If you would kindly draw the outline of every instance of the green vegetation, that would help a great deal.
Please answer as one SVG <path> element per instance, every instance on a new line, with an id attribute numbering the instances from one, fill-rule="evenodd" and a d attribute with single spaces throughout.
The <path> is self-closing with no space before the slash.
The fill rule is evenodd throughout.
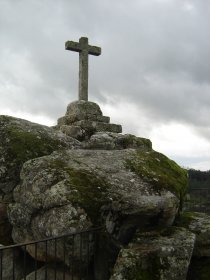
<path id="1" fill-rule="evenodd" d="M 71 186 L 73 186 L 76 191 L 71 197 L 70 200 L 73 202 L 78 203 L 81 207 L 85 209 L 87 213 L 90 217 L 93 222 L 97 223 L 97 218 L 99 217 L 100 207 L 108 202 L 109 202 L 107 195 L 107 188 L 108 188 L 105 181 L 101 178 L 97 178 L 95 175 L 84 170 L 77 170 L 72 168 L 72 169 L 68 168 L 67 171 L 69 173 Z"/>
<path id="2" fill-rule="evenodd" d="M 29 159 L 49 154 L 51 153 L 59 147 L 60 143 L 58 140 L 54 140 L 50 137 L 43 131 L 37 132 L 36 130 L 36 134 L 33 130 L 29 131 L 25 131 L 17 127 L 13 124 L 6 128 L 7 134 L 6 136 L 9 142 L 8 143 L 8 148 L 7 148 L 10 159 L 14 159 L 17 163 L 22 164 Z"/>
<path id="3" fill-rule="evenodd" d="M 97 224 L 101 206 L 105 204 L 110 201 L 108 197 L 108 187 L 104 178 L 98 177 L 92 172 L 82 169 L 70 168 L 66 165 L 64 161 L 56 159 L 51 162 L 51 167 L 56 168 L 59 173 L 66 172 L 69 176 L 69 180 L 68 180 L 70 192 L 67 196 L 68 200 L 84 209 L 94 224 Z"/>
<path id="4" fill-rule="evenodd" d="M 206 171 L 194 170 L 195 169 L 190 169 L 188 170 L 189 178 L 189 187 L 190 189 L 197 188 L 209 188 L 210 190 L 210 170 Z"/>
<path id="5" fill-rule="evenodd" d="M 151 184 L 156 190 L 167 189 L 174 193 L 182 200 L 187 191 L 188 187 L 188 183 L 187 172 L 186 170 L 180 167 L 173 161 L 168 158 L 162 154 L 155 151 L 147 151 L 149 152 L 142 151 L 138 151 L 134 154 L 133 159 L 126 161 L 126 167 L 137 174 L 143 179 Z"/>

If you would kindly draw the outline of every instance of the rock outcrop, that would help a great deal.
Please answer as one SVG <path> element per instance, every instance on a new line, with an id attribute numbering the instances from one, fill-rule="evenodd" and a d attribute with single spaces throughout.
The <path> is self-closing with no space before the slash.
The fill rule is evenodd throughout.
<path id="1" fill-rule="evenodd" d="M 8 203 L 13 201 L 13 190 L 20 180 L 20 171 L 24 162 L 30 159 L 35 158 L 52 153 L 54 150 L 79 148 L 81 146 L 80 142 L 66 135 L 61 132 L 49 127 L 29 122 L 29 121 L 7 116 L 0 116 L 0 242 L 6 246 L 11 240 L 11 225 L 8 223 L 6 207 Z"/>
<path id="2" fill-rule="evenodd" d="M 117 276 L 121 272 L 120 263 L 126 263 L 127 250 L 136 256 L 134 261 L 141 264 L 137 279 L 144 279 L 141 265 L 151 267 L 148 260 L 150 256 L 159 263 L 163 261 L 162 270 L 157 270 L 161 278 L 153 278 L 165 280 L 168 273 L 173 273 L 174 280 L 178 278 L 177 263 L 181 264 L 179 270 L 180 280 L 185 278 L 194 242 L 194 234 L 189 232 L 185 229 L 174 229 L 174 231 L 161 230 L 172 226 L 182 207 L 182 202 L 187 190 L 187 172 L 165 156 L 153 150 L 151 141 L 147 139 L 128 134 L 121 134 L 122 129 L 120 125 L 111 124 L 108 117 L 103 116 L 99 106 L 93 102 L 83 101 L 72 102 L 68 107 L 66 115 L 58 120 L 58 126 L 50 128 L 22 120 L 4 116 L 0 117 L 0 132 L 2 136 L 0 142 L 1 157 L 0 164 L 0 189 L 3 203 L 10 201 L 7 211 L 12 230 L 12 237 L 15 243 L 19 243 L 56 236 L 63 234 L 68 234 L 98 226 L 102 226 L 103 230 L 99 239 L 103 244 L 98 244 L 96 253 L 98 266 L 95 270 L 95 280 L 108 280 L 117 257 L 117 262 L 114 269 L 113 279 L 130 280 L 129 276 Z M 44 246 L 38 246 L 36 254 L 30 244 L 27 248 L 28 253 L 39 261 L 45 261 L 44 252 Z M 65 262 L 68 268 L 71 257 L 71 249 L 67 243 L 66 248 L 68 255 Z M 58 244 L 56 261 L 62 260 L 63 250 Z M 84 257 L 86 253 L 91 257 L 93 245 L 86 250 L 84 245 Z M 48 255 L 53 260 L 53 250 L 49 242 Z M 133 268 L 137 264 L 131 264 L 126 273 L 133 274 Z M 146 254 L 143 245 L 144 241 L 148 250 Z M 39 271 L 42 278 L 44 268 Z M 78 256 L 74 254 L 75 264 Z M 27 279 L 34 276 L 33 271 Z M 155 238 L 150 232 L 156 232 Z M 182 257 L 180 247 L 183 247 Z M 174 246 L 169 247 L 171 241 Z M 167 261 L 169 266 L 165 267 Z"/>
<path id="3" fill-rule="evenodd" d="M 195 240 L 195 235 L 192 233 L 182 228 L 168 227 L 170 228 L 157 232 L 137 232 L 131 243 L 125 248 L 121 250 L 115 265 L 112 276 L 110 280 L 126 279 L 127 280 L 139 279 L 164 280 L 177 280 L 186 279 L 188 268 L 191 258 Z"/>

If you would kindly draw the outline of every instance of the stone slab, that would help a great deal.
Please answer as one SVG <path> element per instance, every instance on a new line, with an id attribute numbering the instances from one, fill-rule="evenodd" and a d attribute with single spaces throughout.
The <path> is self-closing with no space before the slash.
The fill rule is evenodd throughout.
<path id="1" fill-rule="evenodd" d="M 110 118 L 107 116 L 93 115 L 85 114 L 87 115 L 82 114 L 78 115 L 74 114 L 70 114 L 59 118 L 57 122 L 58 126 L 67 125 L 71 125 L 78 121 L 85 120 L 95 121 L 99 122 L 108 123 L 110 122 Z"/>
<path id="2" fill-rule="evenodd" d="M 75 101 L 70 103 L 67 107 L 66 115 L 72 114 L 75 115 L 82 115 L 80 114 L 89 115 L 97 115 L 102 116 L 102 112 L 98 104 L 97 104 L 93 102 L 81 100 L 79 101 Z"/>
<path id="3" fill-rule="evenodd" d="M 121 133 L 122 131 L 122 126 L 117 124 L 114 124 L 104 123 L 93 121 L 83 120 L 73 123 L 77 126 L 81 126 L 80 127 L 86 130 L 92 130 L 98 132 L 103 132 L 107 131 L 108 132 Z"/>

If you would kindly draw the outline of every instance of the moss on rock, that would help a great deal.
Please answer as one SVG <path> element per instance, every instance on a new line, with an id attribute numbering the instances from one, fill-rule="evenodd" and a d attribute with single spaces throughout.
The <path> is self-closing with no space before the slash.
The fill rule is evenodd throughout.
<path id="1" fill-rule="evenodd" d="M 132 159 L 126 160 L 126 167 L 137 174 L 143 179 L 151 184 L 157 191 L 163 189 L 167 189 L 173 193 L 178 197 L 182 199 L 186 193 L 188 186 L 188 178 L 187 171 L 179 166 L 173 161 L 168 158 L 164 155 L 155 151 L 136 151 Z"/>
<path id="2" fill-rule="evenodd" d="M 15 185 L 18 183 L 20 170 L 24 162 L 30 159 L 50 154 L 54 151 L 59 149 L 77 147 L 81 144 L 76 140 L 66 136 L 60 132 L 56 131 L 52 128 L 38 124 L 33 123 L 28 121 L 16 118 L 7 116 L 0 116 L 0 149 L 1 153 L 0 164 L 0 191 L 3 191 L 3 193 L 7 193 L 11 192 Z"/>
<path id="3" fill-rule="evenodd" d="M 75 192 L 71 193 L 68 198 L 72 203 L 77 204 L 85 210 L 93 223 L 96 224 L 99 217 L 100 209 L 102 205 L 106 204 L 109 200 L 107 194 L 107 189 L 108 187 L 106 183 L 103 179 L 98 177 L 94 174 L 83 170 L 77 170 L 72 168 L 68 168 L 67 171 L 70 176 L 70 181 L 71 187 L 75 188 Z"/>
<path id="4" fill-rule="evenodd" d="M 59 145 L 59 141 L 54 139 L 51 139 L 48 135 L 44 135 L 42 134 L 41 136 L 37 135 L 32 132 L 20 131 L 18 129 L 14 128 L 10 128 L 9 130 L 8 128 L 8 135 L 10 143 L 8 150 L 10 157 L 16 159 L 16 162 L 20 163 L 24 163 L 26 160 L 44 155 L 46 155 L 52 153 Z"/>

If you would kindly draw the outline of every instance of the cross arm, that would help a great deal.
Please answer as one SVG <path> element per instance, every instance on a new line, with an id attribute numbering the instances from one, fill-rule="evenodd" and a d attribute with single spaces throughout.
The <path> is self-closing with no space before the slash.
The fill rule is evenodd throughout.
<path id="1" fill-rule="evenodd" d="M 89 46 L 88 51 L 88 53 L 92 55 L 99 56 L 101 53 L 101 48 L 96 46 Z"/>
<path id="2" fill-rule="evenodd" d="M 81 48 L 79 43 L 72 41 L 67 41 L 65 44 L 65 49 L 68 50 L 79 52 L 81 51 Z"/>

